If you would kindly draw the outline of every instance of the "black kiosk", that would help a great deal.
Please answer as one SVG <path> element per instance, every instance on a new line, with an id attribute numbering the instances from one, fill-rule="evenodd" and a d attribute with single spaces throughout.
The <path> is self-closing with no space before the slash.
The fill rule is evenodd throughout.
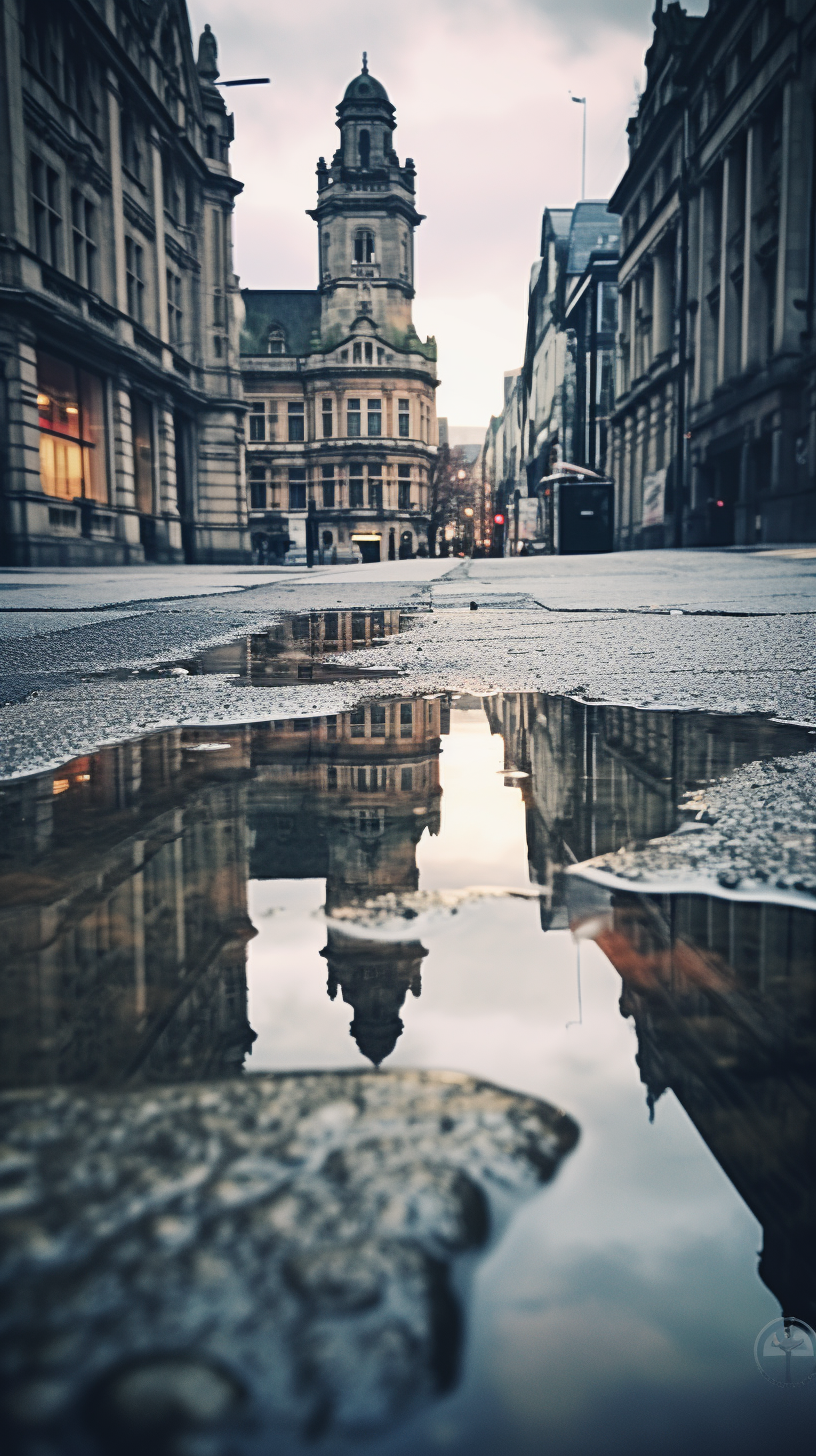
<path id="1" fill-rule="evenodd" d="M 539 485 L 544 531 L 550 552 L 554 554 L 589 554 L 613 551 L 614 507 L 614 485 L 611 479 L 600 476 L 591 470 L 559 464 L 552 475 L 543 479 Z"/>

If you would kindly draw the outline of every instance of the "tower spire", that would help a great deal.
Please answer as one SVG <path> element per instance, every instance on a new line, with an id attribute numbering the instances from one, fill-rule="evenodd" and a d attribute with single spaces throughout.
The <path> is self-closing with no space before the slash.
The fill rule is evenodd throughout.
<path id="1" fill-rule="evenodd" d="M 368 52 L 364 51 L 362 57 L 362 74 L 368 74 L 368 58 L 367 53 Z"/>

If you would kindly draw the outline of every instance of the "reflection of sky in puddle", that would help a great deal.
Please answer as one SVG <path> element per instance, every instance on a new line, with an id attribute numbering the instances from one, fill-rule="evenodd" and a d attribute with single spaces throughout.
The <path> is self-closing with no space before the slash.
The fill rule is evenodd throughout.
<path id="1" fill-rule="evenodd" d="M 651 1127 L 638 1071 L 634 1025 L 619 1014 L 620 978 L 594 943 L 580 946 L 584 1021 L 566 1028 L 577 1017 L 576 944 L 564 929 L 542 933 L 537 900 L 470 901 L 456 912 L 422 917 L 422 995 L 402 1006 L 404 1029 L 387 1066 L 453 1067 L 562 1105 L 577 1119 L 582 1139 L 553 1184 L 525 1205 L 476 1272 L 468 1316 L 468 1344 L 462 1383 L 446 1401 L 367 1449 L 374 1451 L 537 1452 L 564 1441 L 576 1452 L 760 1451 L 813 1416 L 816 1388 L 783 1406 L 752 1368 L 753 1337 L 779 1307 L 755 1273 L 761 1228 L 670 1091 L 661 1100 Z M 351 1007 L 327 997 L 322 880 L 251 883 L 250 915 L 259 932 L 249 949 L 249 1020 L 259 1036 L 247 1064 L 250 1070 L 359 1065 L 363 1061 L 349 1034 Z M 480 884 L 521 887 L 529 883 L 522 793 L 502 780 L 503 746 L 480 713 L 454 710 L 441 761 L 441 833 L 423 836 L 417 852 L 420 891 Z"/>

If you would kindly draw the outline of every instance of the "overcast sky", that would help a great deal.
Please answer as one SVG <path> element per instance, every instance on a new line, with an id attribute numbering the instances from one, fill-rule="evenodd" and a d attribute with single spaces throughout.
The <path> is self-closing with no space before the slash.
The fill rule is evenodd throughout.
<path id="1" fill-rule="evenodd" d="M 319 154 L 330 160 L 338 139 L 335 108 L 367 49 L 371 72 L 384 84 L 397 110 L 396 150 L 417 163 L 417 205 L 426 216 L 417 236 L 415 322 L 420 335 L 435 334 L 439 348 L 438 410 L 454 424 L 483 426 L 501 407 L 503 372 L 522 362 L 529 270 L 538 254 L 541 214 L 544 206 L 570 206 L 580 197 L 581 108 L 570 101 L 569 91 L 588 97 L 587 197 L 608 197 L 626 166 L 625 127 L 643 78 L 643 57 L 651 38 L 654 0 L 410 0 L 356 0 L 354 6 L 319 0 L 188 0 L 195 43 L 206 21 L 217 36 L 221 77 L 269 75 L 272 85 L 224 93 L 236 116 L 233 171 L 246 184 L 235 214 L 236 267 L 243 287 L 311 288 L 317 285 L 316 227 L 304 213 L 315 201 L 315 165 Z M 704 13 L 707 0 L 690 0 L 690 13 Z"/>

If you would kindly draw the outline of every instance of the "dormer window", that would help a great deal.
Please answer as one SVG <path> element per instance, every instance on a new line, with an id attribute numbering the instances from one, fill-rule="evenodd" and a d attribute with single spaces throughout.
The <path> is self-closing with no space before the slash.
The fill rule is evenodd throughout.
<path id="1" fill-rule="evenodd" d="M 273 326 L 270 330 L 268 337 L 268 353 L 271 355 L 284 355 L 286 351 L 286 342 L 284 330 L 279 326 Z"/>
<path id="2" fill-rule="evenodd" d="M 359 149 L 360 165 L 363 170 L 368 170 L 370 166 L 371 139 L 368 129 L 362 129 L 359 136 Z"/>
<path id="3" fill-rule="evenodd" d="M 375 242 L 373 233 L 368 230 L 358 230 L 355 236 L 354 253 L 355 264 L 369 264 L 375 262 Z"/>

